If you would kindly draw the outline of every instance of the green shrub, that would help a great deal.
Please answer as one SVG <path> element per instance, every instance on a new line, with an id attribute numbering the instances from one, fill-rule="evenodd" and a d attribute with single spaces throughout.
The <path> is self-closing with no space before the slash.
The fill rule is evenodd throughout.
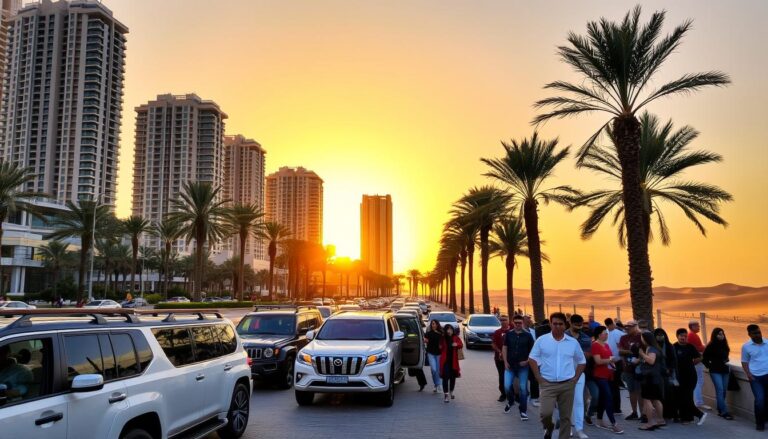
<path id="1" fill-rule="evenodd" d="M 146 294 L 144 297 L 146 301 L 150 304 L 156 304 L 161 301 L 163 297 L 162 296 L 161 294 Z"/>

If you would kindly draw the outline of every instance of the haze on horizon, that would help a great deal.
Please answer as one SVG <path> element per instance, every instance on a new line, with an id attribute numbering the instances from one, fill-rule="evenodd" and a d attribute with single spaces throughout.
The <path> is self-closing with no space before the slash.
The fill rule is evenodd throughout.
<path id="1" fill-rule="evenodd" d="M 556 46 L 564 44 L 568 30 L 583 34 L 587 22 L 603 16 L 617 20 L 637 2 L 487 2 L 431 1 L 359 2 L 336 0 L 322 2 L 163 0 L 103 0 L 119 20 L 129 27 L 117 213 L 121 217 L 130 214 L 135 107 L 163 93 L 194 93 L 217 102 L 228 115 L 227 134 L 241 134 L 259 141 L 267 151 L 267 173 L 281 166 L 305 166 L 324 178 L 324 242 L 336 245 L 338 255 L 359 256 L 359 205 L 362 194 L 392 194 L 394 207 L 395 271 L 433 268 L 440 231 L 451 204 L 471 186 L 487 183 L 479 158 L 501 155 L 500 140 L 531 136 L 532 102 L 549 94 L 541 87 L 550 80 L 572 78 L 573 73 L 555 57 Z M 650 249 L 655 286 L 705 286 L 728 282 L 756 286 L 768 285 L 768 236 L 762 232 L 768 213 L 768 156 L 758 107 L 768 96 L 764 73 L 768 68 L 763 46 L 768 40 L 768 29 L 761 23 L 768 14 L 768 3 L 752 0 L 735 4 L 716 2 L 642 2 L 645 17 L 656 9 L 668 9 L 666 32 L 690 17 L 695 27 L 662 70 L 659 81 L 688 72 L 722 70 L 730 75 L 734 83 L 725 89 L 708 89 L 689 97 L 676 97 L 653 104 L 649 110 L 679 127 L 688 124 L 702 132 L 693 147 L 723 154 L 724 163 L 699 167 L 686 177 L 715 183 L 734 195 L 735 201 L 723 206 L 722 215 L 731 224 L 727 229 L 708 223 L 706 239 L 676 210 L 665 211 L 673 239 L 670 248 L 653 242 Z M 606 226 L 591 241 L 581 241 L 578 230 L 587 210 L 568 212 L 557 206 L 540 206 L 543 245 L 552 262 L 543 267 L 546 288 L 628 288 L 626 252 L 617 245 L 615 230 Z M 577 147 L 606 120 L 598 116 L 550 122 L 539 129 L 544 138 L 559 137 L 561 145 Z M 554 182 L 589 190 L 607 185 L 603 178 L 575 167 L 571 158 L 558 171 Z M 491 261 L 490 289 L 504 286 L 503 263 Z M 529 288 L 528 262 L 522 258 L 515 273 L 515 286 Z"/>

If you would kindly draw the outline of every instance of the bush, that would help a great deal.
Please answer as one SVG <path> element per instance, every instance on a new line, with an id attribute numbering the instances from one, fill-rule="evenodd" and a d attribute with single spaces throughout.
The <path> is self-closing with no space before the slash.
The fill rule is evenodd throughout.
<path id="1" fill-rule="evenodd" d="M 150 304 L 156 304 L 161 301 L 163 297 L 162 296 L 161 294 L 146 294 L 144 297 L 146 301 Z"/>
<path id="2" fill-rule="evenodd" d="M 210 303 L 202 302 L 196 302 L 180 303 L 176 302 L 166 303 L 159 303 L 155 305 L 155 309 L 213 309 L 236 308 L 252 308 L 255 303 L 248 301 L 242 302 L 214 302 Z"/>

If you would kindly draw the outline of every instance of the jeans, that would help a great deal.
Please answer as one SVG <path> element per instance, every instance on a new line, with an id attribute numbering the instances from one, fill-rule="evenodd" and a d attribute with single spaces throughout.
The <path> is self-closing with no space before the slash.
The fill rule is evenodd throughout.
<path id="1" fill-rule="evenodd" d="M 729 378 L 729 373 L 718 373 L 710 372 L 710 376 L 714 386 L 715 390 L 717 405 L 718 414 L 724 415 L 728 413 L 726 402 L 726 394 L 728 386 Z"/>
<path id="2" fill-rule="evenodd" d="M 591 416 L 597 412 L 599 399 L 600 390 L 596 382 L 596 378 L 592 377 L 586 380 L 585 385 L 590 395 L 590 402 L 589 406 L 587 410 L 587 416 L 591 417 Z"/>
<path id="3" fill-rule="evenodd" d="M 513 386 L 515 377 L 519 379 L 519 391 L 520 413 L 527 413 L 527 405 L 528 395 L 527 386 L 528 384 L 529 366 L 520 366 L 511 370 L 505 370 L 504 375 L 504 385 L 506 392 L 508 403 L 510 406 L 514 405 L 515 395 Z"/>
<path id="4" fill-rule="evenodd" d="M 440 375 L 439 365 L 440 363 L 440 355 L 427 354 L 432 377 L 432 380 L 435 387 L 440 387 L 442 383 Z"/>
<path id="5" fill-rule="evenodd" d="M 576 431 L 581 431 L 584 427 L 584 418 L 585 414 L 584 401 L 585 375 L 582 373 L 575 387 L 572 414 L 572 423 Z M 562 411 L 560 416 L 563 416 Z"/>
<path id="6" fill-rule="evenodd" d="M 613 393 L 611 389 L 612 382 L 603 378 L 595 378 L 594 381 L 599 390 L 598 389 L 599 397 L 599 401 L 597 407 L 597 420 L 603 420 L 603 413 L 605 412 L 611 424 L 615 424 L 615 420 L 613 406 Z"/>
<path id="7" fill-rule="evenodd" d="M 753 376 L 753 379 L 750 384 L 754 397 L 754 408 L 757 427 L 764 427 L 767 419 L 768 419 L 768 374 L 760 376 Z"/>
<path id="8" fill-rule="evenodd" d="M 695 365 L 697 381 L 695 387 L 693 396 L 694 402 L 697 407 L 702 406 L 704 403 L 702 392 L 703 385 L 704 379 L 704 363 L 699 363 Z"/>

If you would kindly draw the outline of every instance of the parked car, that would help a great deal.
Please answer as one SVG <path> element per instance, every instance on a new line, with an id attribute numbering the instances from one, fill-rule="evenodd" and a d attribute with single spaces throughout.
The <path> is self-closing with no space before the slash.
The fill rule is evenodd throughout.
<path id="1" fill-rule="evenodd" d="M 107 300 L 93 300 L 84 305 L 83 308 L 88 309 L 120 309 L 122 308 L 120 304 L 113 300 L 105 299 Z"/>
<path id="2" fill-rule="evenodd" d="M 446 311 L 436 311 L 429 314 L 426 321 L 430 322 L 433 320 L 437 320 L 443 328 L 444 324 L 449 324 L 454 327 L 457 335 L 460 334 L 460 329 L 459 324 L 460 320 L 456 317 L 455 313 Z"/>
<path id="3" fill-rule="evenodd" d="M 13 311 L 0 311 L 6 318 L 0 318 L 0 353 L 28 371 L 29 380 L 21 387 L 6 383 L 0 385 L 0 431 L 4 438 L 44 438 L 69 439 L 92 438 L 117 439 L 157 439 L 169 437 L 202 437 L 217 430 L 221 438 L 239 438 L 248 426 L 250 396 L 252 385 L 248 360 L 231 322 L 217 314 L 186 314 L 168 310 L 157 317 L 118 309 L 119 316 L 105 316 L 111 310 L 93 309 L 91 319 L 69 317 L 84 312 L 80 309 L 63 309 L 52 315 L 50 310 L 24 310 L 30 315 L 13 315 Z"/>
<path id="4" fill-rule="evenodd" d="M 406 304 L 404 307 L 400 308 L 399 312 L 400 311 L 409 310 L 415 311 L 417 314 L 420 320 L 424 318 L 421 308 L 418 304 L 414 305 L 410 305 Z"/>
<path id="5" fill-rule="evenodd" d="M 323 318 L 323 319 L 327 319 L 329 317 L 335 312 L 332 306 L 316 306 L 317 310 L 319 311 Z"/>
<path id="6" fill-rule="evenodd" d="M 324 320 L 318 309 L 309 307 L 277 306 L 256 306 L 255 311 L 245 315 L 237 326 L 237 331 L 251 360 L 251 373 L 253 378 L 267 381 L 285 389 L 289 388 L 293 385 L 294 377 L 294 362 L 297 352 L 308 343 L 306 336 L 308 331 L 318 329 Z"/>
<path id="7" fill-rule="evenodd" d="M 218 297 L 207 297 L 201 300 L 205 303 L 210 303 L 221 302 L 226 301 L 222 298 Z"/>
<path id="8" fill-rule="evenodd" d="M 149 306 L 149 304 L 145 299 L 141 298 L 136 298 L 129 301 L 125 301 L 121 304 L 122 308 L 137 308 L 142 307 Z"/>
<path id="9" fill-rule="evenodd" d="M 307 332 L 307 339 L 311 340 L 297 355 L 295 369 L 295 397 L 299 406 L 312 405 L 315 393 L 373 393 L 382 406 L 393 405 L 395 385 L 401 383 L 405 376 L 404 368 L 422 368 L 424 356 L 422 339 L 413 336 L 413 351 L 409 351 L 406 357 L 403 350 L 406 334 L 400 330 L 398 320 L 393 313 L 386 311 L 358 311 L 335 314 L 325 321 L 320 330 Z M 413 326 L 418 327 L 416 319 L 410 315 L 401 318 L 410 319 Z"/>
<path id="10" fill-rule="evenodd" d="M 461 323 L 464 328 L 463 334 L 464 344 L 468 349 L 477 346 L 490 346 L 492 342 L 492 336 L 495 331 L 501 327 L 501 323 L 495 315 L 491 314 L 471 314 L 465 321 Z"/>
<path id="11" fill-rule="evenodd" d="M 167 302 L 176 303 L 188 303 L 191 301 L 187 298 L 182 296 L 176 296 L 168 299 Z"/>
<path id="12" fill-rule="evenodd" d="M 0 301 L 0 310 L 9 309 L 36 309 L 36 306 L 28 304 L 24 302 L 20 301 Z"/>

